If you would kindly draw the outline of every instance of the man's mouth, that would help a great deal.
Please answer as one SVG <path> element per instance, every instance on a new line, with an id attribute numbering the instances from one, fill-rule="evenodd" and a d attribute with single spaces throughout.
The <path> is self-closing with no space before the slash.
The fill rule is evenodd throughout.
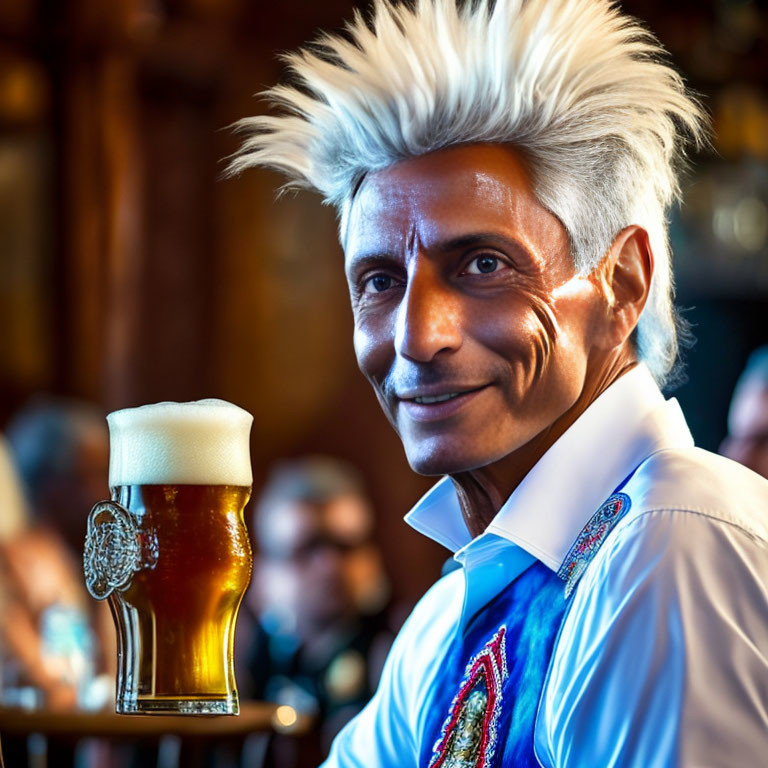
<path id="1" fill-rule="evenodd" d="M 464 405 L 473 400 L 475 395 L 486 389 L 488 385 L 463 387 L 451 391 L 439 391 L 431 393 L 403 393 L 398 398 L 400 403 L 411 418 L 417 421 L 428 421 L 441 420 L 449 417 L 463 409 Z"/>
<path id="2" fill-rule="evenodd" d="M 413 402 L 426 405 L 444 402 L 465 395 L 470 394 L 485 388 L 487 384 L 481 385 L 459 385 L 453 391 L 445 387 L 438 388 L 433 386 L 428 389 L 405 391 L 398 394 L 397 398 L 402 401 Z"/>
<path id="3" fill-rule="evenodd" d="M 412 398 L 412 401 L 417 403 L 426 405 L 443 402 L 453 399 L 464 393 L 460 392 L 454 392 L 452 393 L 447 393 L 442 395 L 430 396 L 419 396 Z"/>

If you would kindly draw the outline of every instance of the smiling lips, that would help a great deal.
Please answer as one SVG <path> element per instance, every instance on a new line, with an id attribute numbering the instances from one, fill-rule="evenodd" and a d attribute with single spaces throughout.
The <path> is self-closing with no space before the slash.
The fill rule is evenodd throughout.
<path id="1" fill-rule="evenodd" d="M 411 398 L 418 404 L 424 404 L 428 405 L 446 401 L 459 396 L 463 393 L 456 392 L 454 393 L 448 393 L 443 395 L 431 396 L 426 396 Z"/>
<path id="2" fill-rule="evenodd" d="M 399 405 L 403 407 L 408 417 L 415 421 L 423 422 L 443 420 L 452 416 L 477 397 L 488 385 L 478 387 L 449 392 L 419 395 L 407 398 L 399 398 Z"/>

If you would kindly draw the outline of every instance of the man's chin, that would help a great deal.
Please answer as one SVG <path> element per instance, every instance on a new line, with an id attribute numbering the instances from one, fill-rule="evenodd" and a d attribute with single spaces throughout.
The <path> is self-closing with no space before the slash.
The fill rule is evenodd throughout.
<path id="1" fill-rule="evenodd" d="M 472 470 L 484 466 L 493 460 L 487 457 L 473 456 L 463 452 L 447 451 L 426 451 L 418 450 L 410 451 L 406 447 L 406 455 L 410 466 L 416 473 L 427 476 L 434 476 L 453 475 Z"/>

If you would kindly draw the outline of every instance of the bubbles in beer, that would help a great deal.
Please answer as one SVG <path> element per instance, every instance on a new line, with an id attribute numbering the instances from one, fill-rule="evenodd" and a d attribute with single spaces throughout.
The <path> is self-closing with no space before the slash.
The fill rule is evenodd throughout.
<path id="1" fill-rule="evenodd" d="M 249 435 L 253 418 L 247 411 L 223 400 L 208 399 L 192 402 L 165 402 L 117 411 L 107 416 L 110 432 L 110 461 L 109 486 L 176 484 L 250 486 L 252 482 L 249 445 Z"/>

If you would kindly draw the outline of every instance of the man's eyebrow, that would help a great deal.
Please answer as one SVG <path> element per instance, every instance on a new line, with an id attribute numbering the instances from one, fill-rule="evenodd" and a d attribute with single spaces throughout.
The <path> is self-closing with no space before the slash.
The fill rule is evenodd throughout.
<path id="1" fill-rule="evenodd" d="M 484 244 L 495 244 L 507 250 L 528 254 L 528 250 L 520 241 L 495 232 L 476 232 L 462 235 L 437 243 L 435 247 L 439 250 L 444 251 L 458 250 Z"/>
<path id="2" fill-rule="evenodd" d="M 390 263 L 396 261 L 395 257 L 383 251 L 379 252 L 365 252 L 351 256 L 348 260 L 346 270 L 349 273 L 360 274 L 368 269 L 382 266 L 386 263 Z"/>

